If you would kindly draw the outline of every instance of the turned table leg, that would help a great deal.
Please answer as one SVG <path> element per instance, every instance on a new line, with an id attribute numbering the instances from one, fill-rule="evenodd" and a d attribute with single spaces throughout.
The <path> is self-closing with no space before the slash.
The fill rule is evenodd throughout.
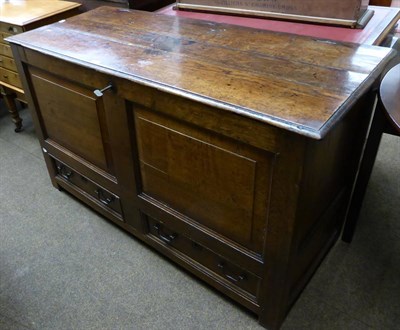
<path id="1" fill-rule="evenodd" d="M 8 110 L 11 115 L 13 123 L 14 123 L 16 127 L 14 132 L 18 132 L 22 131 L 22 120 L 19 115 L 17 107 L 15 103 L 15 98 L 12 93 L 9 92 L 3 88 L 1 88 L 1 93 L 5 101 Z"/>

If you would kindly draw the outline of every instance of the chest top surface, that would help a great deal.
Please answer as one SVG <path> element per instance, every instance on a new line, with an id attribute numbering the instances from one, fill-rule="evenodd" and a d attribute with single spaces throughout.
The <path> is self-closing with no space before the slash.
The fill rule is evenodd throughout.
<path id="1" fill-rule="evenodd" d="M 386 48 L 314 39 L 309 37 L 265 31 L 237 26 L 109 7 L 102 7 L 55 24 L 9 38 L 10 42 L 81 65 L 191 99 L 224 110 L 239 114 L 317 139 L 323 137 L 336 120 L 341 117 L 375 80 L 391 57 L 391 50 Z"/>
<path id="2" fill-rule="evenodd" d="M 72 2 L 55 0 L 0 0 L 0 22 L 1 22 L 23 26 L 39 20 L 80 6 L 80 4 Z"/>

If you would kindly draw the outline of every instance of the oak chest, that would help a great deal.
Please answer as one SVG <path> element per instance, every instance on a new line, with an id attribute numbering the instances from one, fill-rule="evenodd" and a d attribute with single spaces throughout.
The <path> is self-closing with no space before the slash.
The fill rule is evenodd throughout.
<path id="1" fill-rule="evenodd" d="M 260 323 L 272 329 L 279 327 L 288 311 L 324 256 L 337 238 L 343 222 L 375 97 L 374 85 L 392 53 L 386 48 L 346 44 L 195 20 L 184 19 L 114 8 L 103 7 L 59 23 L 9 38 L 26 91 L 50 176 L 54 186 L 68 191 L 117 224 L 259 316 Z"/>

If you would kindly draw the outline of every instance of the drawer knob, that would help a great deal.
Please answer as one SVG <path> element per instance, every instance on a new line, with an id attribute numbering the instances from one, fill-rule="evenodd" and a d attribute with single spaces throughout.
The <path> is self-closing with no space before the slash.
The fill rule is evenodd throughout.
<path id="1" fill-rule="evenodd" d="M 112 90 L 114 88 L 112 84 L 110 82 L 110 84 L 102 89 L 96 89 L 93 91 L 96 97 L 102 97 L 104 92 L 108 90 Z"/>
<path id="2" fill-rule="evenodd" d="M 199 244 L 193 241 L 192 242 L 192 248 L 196 250 L 203 250 L 203 247 Z"/>
<path id="3" fill-rule="evenodd" d="M 170 234 L 166 234 L 162 232 L 161 225 L 157 224 L 155 224 L 154 227 L 154 229 L 156 229 L 158 237 L 164 242 L 168 244 L 170 244 L 176 239 L 178 235 L 176 233 Z"/>
<path id="4" fill-rule="evenodd" d="M 70 180 L 70 178 L 73 174 L 73 172 L 67 168 L 67 167 L 62 164 L 58 164 L 57 167 L 57 169 L 59 173 L 64 179 L 69 180 Z"/>
<path id="5" fill-rule="evenodd" d="M 98 189 L 95 190 L 95 192 L 98 198 L 101 203 L 107 206 L 115 200 L 115 197 L 112 195 L 111 195 L 108 197 L 106 197 L 103 189 L 98 188 Z"/>
<path id="6" fill-rule="evenodd" d="M 218 266 L 221 270 L 224 276 L 231 281 L 237 283 L 246 279 L 246 275 L 245 274 L 237 275 L 232 275 L 227 273 L 227 268 L 224 262 L 220 262 L 218 265 Z"/>

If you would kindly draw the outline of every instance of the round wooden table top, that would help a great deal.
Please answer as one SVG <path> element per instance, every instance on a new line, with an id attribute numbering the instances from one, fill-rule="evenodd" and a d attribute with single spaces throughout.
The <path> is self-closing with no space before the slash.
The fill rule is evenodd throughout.
<path id="1" fill-rule="evenodd" d="M 391 69 L 390 69 L 383 79 L 381 83 L 380 90 L 380 97 L 385 111 L 390 122 L 396 130 L 396 131 L 400 133 L 400 64 L 398 64 Z"/>

